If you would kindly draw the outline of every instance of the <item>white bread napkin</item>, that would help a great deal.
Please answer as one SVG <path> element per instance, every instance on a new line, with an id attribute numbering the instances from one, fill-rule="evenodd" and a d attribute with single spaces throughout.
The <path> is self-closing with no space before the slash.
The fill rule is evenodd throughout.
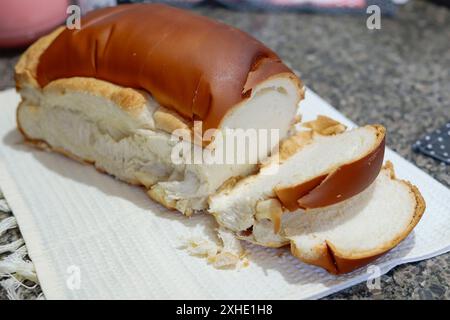
<path id="1" fill-rule="evenodd" d="M 374 275 L 373 269 L 384 273 L 399 264 L 428 258 L 450 250 L 450 191 L 445 187 L 392 151 L 387 151 L 386 158 L 394 163 L 398 177 L 410 180 L 419 187 L 427 203 L 425 214 L 413 233 L 395 249 L 374 262 L 381 269 L 365 268 L 343 276 L 334 276 L 316 267 L 305 265 L 290 255 L 287 249 L 270 249 L 246 244 L 250 265 L 239 270 L 218 270 L 209 265 L 205 259 L 190 256 L 186 250 L 180 249 L 180 237 L 192 234 L 213 237 L 214 221 L 206 215 L 199 215 L 189 218 L 167 210 L 151 201 L 140 188 L 130 186 L 98 172 L 90 166 L 83 165 L 59 155 L 36 150 L 21 143 L 23 139 L 16 129 L 15 112 L 19 97 L 12 89 L 0 93 L 0 186 L 17 219 L 44 293 L 47 299 L 110 299 L 127 298 L 148 299 L 294 299 L 322 297 L 363 281 Z M 304 120 L 312 119 L 316 114 L 325 114 L 351 126 L 355 126 L 309 89 L 301 108 Z"/>

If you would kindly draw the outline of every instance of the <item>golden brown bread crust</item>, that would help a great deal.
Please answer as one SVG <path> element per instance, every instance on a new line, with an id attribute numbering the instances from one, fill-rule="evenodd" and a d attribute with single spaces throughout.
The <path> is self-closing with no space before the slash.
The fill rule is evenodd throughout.
<path id="1" fill-rule="evenodd" d="M 93 78 L 75 77 L 71 78 L 58 79 L 51 82 L 43 89 L 44 93 L 50 93 L 64 94 L 67 92 L 84 92 L 104 98 L 113 102 L 125 111 L 132 113 L 137 113 L 142 110 L 147 102 L 147 98 L 144 92 L 135 89 L 122 87 L 109 82 L 104 81 Z"/>
<path id="2" fill-rule="evenodd" d="M 153 115 L 154 120 L 156 128 L 167 132 L 171 133 L 178 129 L 191 130 L 192 124 L 188 122 L 174 111 L 160 107 Z"/>
<path id="3" fill-rule="evenodd" d="M 313 135 L 313 131 L 299 131 L 294 134 L 286 139 L 280 142 L 279 151 L 279 161 L 282 162 L 289 158 L 297 152 L 306 145 L 312 141 Z M 265 164 L 266 166 L 271 162 Z"/>
<path id="4" fill-rule="evenodd" d="M 15 75 L 16 89 L 19 90 L 26 84 L 30 85 L 34 87 L 39 87 L 37 80 L 37 67 L 39 63 L 40 58 L 42 54 L 54 40 L 64 29 L 64 27 L 59 27 L 49 34 L 40 38 L 27 49 L 21 56 L 18 62 L 15 67 Z"/>
<path id="5" fill-rule="evenodd" d="M 63 30 L 42 41 L 33 54 L 33 61 L 39 61 L 36 71 L 30 71 L 31 80 L 37 79 L 37 83 L 42 87 L 54 80 L 62 78 L 81 77 L 103 79 L 123 86 L 146 90 L 163 106 L 173 109 L 189 120 L 203 120 L 203 130 L 218 128 L 225 115 L 236 105 L 248 98 L 252 89 L 258 84 L 276 75 L 288 77 L 296 81 L 300 94 L 302 84 L 289 68 L 282 63 L 277 55 L 258 41 L 241 31 L 186 11 L 159 4 L 136 4 L 98 10 L 82 18 L 82 30 Z M 20 67 L 17 74 L 24 74 Z"/>
<path id="6" fill-rule="evenodd" d="M 274 190 L 278 198 L 286 209 L 292 211 L 302 208 L 307 209 L 325 207 L 345 200 L 359 193 L 369 186 L 376 178 L 381 169 L 384 156 L 385 144 L 385 128 L 380 125 L 375 125 L 377 132 L 377 140 L 372 151 L 360 158 L 352 162 L 341 166 L 330 172 L 312 179 L 301 184 L 297 185 L 278 187 Z"/>
<path id="7" fill-rule="evenodd" d="M 301 254 L 293 241 L 291 241 L 291 250 L 292 254 L 304 262 L 321 267 L 334 274 L 341 274 L 350 272 L 370 263 L 396 246 L 408 236 L 420 220 L 425 210 L 426 204 L 418 188 L 407 181 L 401 180 L 399 182 L 406 184 L 414 196 L 416 201 L 416 205 L 413 219 L 404 232 L 391 242 L 384 244 L 376 249 L 357 254 L 353 254 L 350 256 L 340 252 L 331 242 L 327 241 L 315 248 L 317 254 L 317 258 L 311 259 L 305 259 L 304 255 Z M 383 168 L 389 170 L 391 180 L 392 179 L 396 179 L 392 163 L 387 161 Z"/>
<path id="8" fill-rule="evenodd" d="M 317 119 L 303 123 L 302 126 L 310 129 L 322 135 L 329 135 L 338 134 L 343 132 L 346 130 L 346 126 L 339 122 L 329 117 L 321 115 L 317 115 Z"/>
<path id="9" fill-rule="evenodd" d="M 359 268 L 364 266 L 377 259 L 381 254 L 376 255 L 365 258 L 357 259 L 347 259 L 336 256 L 329 242 L 326 241 L 324 244 L 315 248 L 315 252 L 319 253 L 319 257 L 315 259 L 307 259 L 303 257 L 294 244 L 291 244 L 291 253 L 305 263 L 317 266 L 323 268 L 329 272 L 336 275 L 341 274 L 348 273 Z"/>
<path id="10" fill-rule="evenodd" d="M 105 81 L 92 78 L 74 77 L 70 78 L 58 79 L 49 83 L 41 92 L 45 94 L 54 94 L 63 95 L 69 93 L 79 93 L 91 95 L 103 98 L 111 102 L 134 118 L 138 118 L 146 110 L 150 97 L 143 91 L 131 88 L 127 88 Z M 153 117 L 155 128 L 170 133 L 178 129 L 183 129 L 188 130 L 192 135 L 192 124 L 174 111 L 161 107 L 154 112 Z M 27 70 L 21 73 L 16 73 L 16 77 L 21 77 L 31 73 L 31 70 Z M 17 86 L 29 85 L 29 82 L 17 82 Z"/>

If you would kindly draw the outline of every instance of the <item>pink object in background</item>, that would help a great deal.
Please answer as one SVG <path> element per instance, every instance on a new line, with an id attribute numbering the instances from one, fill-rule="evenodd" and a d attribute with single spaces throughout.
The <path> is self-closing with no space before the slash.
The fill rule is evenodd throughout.
<path id="1" fill-rule="evenodd" d="M 48 32 L 66 19 L 66 11 L 70 0 L 0 0 L 0 47 L 15 47 L 25 45 L 30 43 L 40 36 Z"/>

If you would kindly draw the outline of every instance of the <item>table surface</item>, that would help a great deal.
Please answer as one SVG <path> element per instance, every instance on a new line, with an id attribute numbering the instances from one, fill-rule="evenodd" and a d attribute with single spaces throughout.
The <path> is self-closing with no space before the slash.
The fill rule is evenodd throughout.
<path id="1" fill-rule="evenodd" d="M 198 12 L 245 30 L 272 48 L 294 69 L 299 71 L 303 82 L 346 116 L 358 124 L 380 123 L 388 128 L 387 145 L 447 186 L 450 187 L 450 167 L 425 156 L 413 152 L 411 146 L 415 140 L 450 120 L 450 10 L 424 1 L 412 1 L 400 8 L 398 14 L 393 18 L 381 16 L 381 30 L 369 30 L 366 26 L 366 15 L 320 15 L 289 13 L 274 13 L 238 12 L 215 6 L 196 8 Z M 327 297 L 327 299 L 450 299 L 450 257 L 449 253 L 425 261 L 398 266 L 381 277 L 381 290 L 371 292 L 364 283 Z M 0 52 L 0 90 L 13 86 L 13 66 L 17 60 L 20 50 Z M 16 230 L 0 240 L 0 244 L 20 235 Z M 33 298 L 40 293 L 39 287 L 26 293 L 26 297 Z M 5 291 L 0 288 L 0 299 L 6 297 Z"/>

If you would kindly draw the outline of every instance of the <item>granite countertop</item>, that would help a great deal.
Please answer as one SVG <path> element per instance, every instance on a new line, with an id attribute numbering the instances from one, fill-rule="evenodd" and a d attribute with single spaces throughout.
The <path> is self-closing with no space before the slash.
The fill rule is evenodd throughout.
<path id="1" fill-rule="evenodd" d="M 388 128 L 388 146 L 448 187 L 450 186 L 450 167 L 412 151 L 411 145 L 418 138 L 450 121 L 450 10 L 424 1 L 412 1 L 400 8 L 396 18 L 381 17 L 381 30 L 367 30 L 366 25 L 366 16 L 342 16 L 283 13 L 272 14 L 251 12 L 238 12 L 219 7 L 203 7 L 194 10 L 243 29 L 261 40 L 276 51 L 293 68 L 300 71 L 303 82 L 357 124 L 380 123 Z M 423 261 L 399 266 L 381 277 L 381 291 L 369 291 L 364 283 L 327 297 L 327 299 L 357 299 L 364 298 L 387 299 L 450 299 L 450 253 Z M 12 69 L 21 51 L 0 52 L 0 89 L 14 86 Z M 35 288 L 26 296 L 32 298 L 39 294 L 40 288 Z M 0 290 L 0 298 L 6 298 L 6 293 Z M 20 236 L 18 232 L 8 237 Z"/>

